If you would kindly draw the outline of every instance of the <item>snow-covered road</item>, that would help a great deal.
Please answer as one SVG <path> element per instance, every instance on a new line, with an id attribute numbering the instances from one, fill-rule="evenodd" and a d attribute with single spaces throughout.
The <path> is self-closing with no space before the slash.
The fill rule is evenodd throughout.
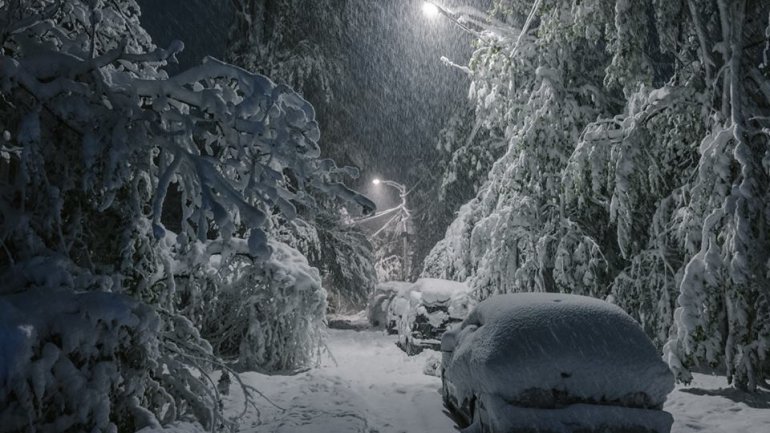
<path id="1" fill-rule="evenodd" d="M 395 346 L 395 338 L 376 331 L 329 330 L 327 344 L 336 361 L 324 355 L 322 367 L 292 376 L 270 376 L 254 373 L 243 373 L 242 379 L 269 397 L 280 409 L 262 400 L 258 400 L 259 414 L 252 408 L 242 421 L 241 431 L 251 433 L 446 433 L 457 432 L 453 422 L 445 415 L 439 392 L 440 379 L 422 373 L 428 353 L 410 358 Z M 725 378 L 696 374 L 694 384 L 688 388 L 678 387 L 669 397 L 665 408 L 676 417 L 672 433 L 767 433 L 770 429 L 770 394 L 767 390 L 751 396 L 726 387 Z M 232 386 L 232 394 L 225 402 L 231 414 L 240 410 L 242 397 L 236 386 Z"/>
<path id="2" fill-rule="evenodd" d="M 243 421 L 241 431 L 259 433 L 345 433 L 351 432 L 382 433 L 445 433 L 455 431 L 454 424 L 445 414 L 439 391 L 441 384 L 438 378 L 422 374 L 428 354 L 409 357 L 395 346 L 395 337 L 386 335 L 379 331 L 355 331 L 329 330 L 327 341 L 329 351 L 334 358 L 324 355 L 321 367 L 293 376 L 267 376 L 255 373 L 242 374 L 244 381 L 258 389 L 285 411 L 269 405 L 263 400 L 259 402 L 261 414 L 250 412 Z M 233 395 L 228 399 L 233 411 L 237 410 L 241 399 L 240 392 L 233 386 Z"/>

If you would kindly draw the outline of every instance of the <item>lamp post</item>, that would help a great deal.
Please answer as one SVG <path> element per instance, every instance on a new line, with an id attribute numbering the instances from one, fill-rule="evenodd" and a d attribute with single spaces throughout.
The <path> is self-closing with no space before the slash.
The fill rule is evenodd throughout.
<path id="1" fill-rule="evenodd" d="M 401 226 L 401 233 L 403 238 L 402 253 L 402 280 L 406 281 L 409 274 L 408 236 L 409 230 L 408 222 L 409 224 L 410 213 L 406 205 L 406 199 L 408 192 L 403 184 L 394 181 L 375 178 L 371 181 L 375 186 L 382 184 L 387 185 L 398 190 L 401 201 L 400 205 L 396 208 L 399 212 L 399 223 Z M 373 235 L 375 236 L 381 232 L 388 224 L 387 223 Z"/>

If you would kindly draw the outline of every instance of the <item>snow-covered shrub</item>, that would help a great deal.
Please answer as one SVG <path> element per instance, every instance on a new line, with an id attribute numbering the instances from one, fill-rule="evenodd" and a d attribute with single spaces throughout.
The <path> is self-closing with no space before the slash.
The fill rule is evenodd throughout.
<path id="1" fill-rule="evenodd" d="M 316 358 L 326 306 L 326 293 L 322 288 L 318 270 L 308 265 L 307 260 L 299 251 L 284 244 L 272 241 L 268 244 L 273 252 L 268 260 L 260 263 L 250 256 L 246 242 L 232 242 L 221 251 L 214 244 L 210 244 L 209 249 L 212 253 L 207 272 L 212 276 L 210 281 L 218 287 L 216 299 L 204 300 L 191 304 L 208 310 L 206 314 L 201 314 L 202 334 L 213 346 L 216 352 L 227 359 L 237 360 L 239 369 L 266 371 L 290 371 L 311 364 Z M 197 290 L 197 296 L 206 296 L 203 291 Z"/>
<path id="2" fill-rule="evenodd" d="M 309 264 L 320 271 L 322 284 L 328 295 L 328 313 L 345 313 L 361 311 L 365 307 L 367 298 L 372 292 L 376 283 L 376 272 L 374 268 L 374 258 L 371 245 L 358 226 L 351 224 L 346 209 L 328 201 L 328 209 L 314 211 L 306 217 L 301 217 L 288 221 L 282 218 L 273 224 L 271 232 L 283 242 L 295 248 L 307 257 Z"/>
<path id="3" fill-rule="evenodd" d="M 125 296 L 101 292 L 76 293 L 66 290 L 51 292 L 43 287 L 0 298 L 0 331 L 3 349 L 0 367 L 0 432 L 26 431 L 31 428 L 41 432 L 85 431 L 133 431 L 152 424 L 152 416 L 143 413 L 149 408 L 161 416 L 165 404 L 176 404 L 172 395 L 157 392 L 161 387 L 158 381 L 160 320 L 152 309 Z M 50 271 L 49 266 L 37 270 Z"/>

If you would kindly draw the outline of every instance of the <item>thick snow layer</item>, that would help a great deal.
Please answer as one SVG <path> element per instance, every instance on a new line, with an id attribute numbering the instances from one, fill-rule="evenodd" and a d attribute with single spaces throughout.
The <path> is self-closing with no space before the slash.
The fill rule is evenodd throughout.
<path id="1" fill-rule="evenodd" d="M 412 293 L 418 293 L 423 303 L 429 305 L 449 302 L 452 298 L 461 294 L 466 294 L 470 292 L 468 286 L 463 283 L 447 280 L 431 278 L 421 278 L 414 283 L 409 289 Z"/>
<path id="2" fill-rule="evenodd" d="M 327 344 L 337 364 L 327 357 L 320 368 L 292 376 L 272 376 L 246 372 L 240 377 L 285 410 L 274 407 L 261 398 L 256 401 L 259 411 L 249 408 L 239 431 L 245 433 L 278 433 L 282 432 L 345 433 L 373 432 L 386 433 L 446 433 L 456 431 L 453 422 L 445 415 L 439 392 L 440 380 L 436 377 L 424 376 L 422 372 L 433 353 L 428 350 L 417 356 L 409 357 L 395 346 L 396 337 L 372 331 L 329 330 Z M 770 420 L 770 392 L 764 391 L 753 395 L 725 388 L 725 376 L 709 376 L 696 373 L 691 387 L 678 386 L 669 396 L 663 409 L 675 417 L 672 433 L 766 433 Z M 243 397 L 234 381 L 224 402 L 228 413 L 235 415 L 243 411 Z M 176 424 L 165 430 L 145 429 L 141 433 L 198 433 L 205 430 L 192 425 Z"/>
<path id="3" fill-rule="evenodd" d="M 662 432 L 669 432 L 673 421 L 671 414 L 660 410 L 655 410 L 586 404 L 576 404 L 554 409 L 531 408 L 511 405 L 500 398 L 489 398 L 484 400 L 484 407 L 479 410 L 480 416 L 491 431 L 497 432 L 530 431 L 541 431 L 551 433 L 571 433 L 577 431 L 601 431 L 605 428 L 621 428 L 626 429 L 630 432 L 638 431 L 643 428 L 649 431 Z M 478 430 L 478 425 L 473 425 L 468 433 Z"/>
<path id="4" fill-rule="evenodd" d="M 460 401 L 473 395 L 490 394 L 525 405 L 549 397 L 533 390 L 555 391 L 571 399 L 577 398 L 587 401 L 613 401 L 631 405 L 660 406 L 674 387 L 673 376 L 639 325 L 618 307 L 596 299 L 573 295 L 538 293 L 520 293 L 491 297 L 479 304 L 459 328 L 446 333 L 442 342 L 442 351 L 455 350 L 445 354 L 445 373 L 455 387 L 455 395 Z"/>
<path id="5" fill-rule="evenodd" d="M 767 433 L 770 429 L 770 390 L 766 389 L 750 393 L 727 387 L 725 377 L 721 376 L 693 373 L 693 381 L 687 386 L 679 385 L 669 396 L 663 409 L 673 414 L 675 420 L 671 433 L 689 433 L 693 432 L 704 433 Z"/>
<path id="6" fill-rule="evenodd" d="M 243 373 L 241 378 L 271 399 L 280 409 L 259 398 L 257 402 L 261 412 L 259 416 L 251 410 L 242 423 L 241 433 L 343 433 L 356 432 L 401 433 L 446 433 L 454 430 L 454 423 L 445 415 L 439 391 L 441 386 L 440 379 L 422 374 L 429 353 L 409 357 L 395 346 L 395 337 L 386 335 L 379 331 L 329 330 L 327 343 L 331 356 L 326 356 L 322 367 L 292 376 L 269 376 L 256 373 Z M 224 400 L 231 413 L 236 414 L 242 410 L 242 394 L 236 385 L 231 385 L 231 395 Z"/>
<path id="7" fill-rule="evenodd" d="M 54 291 L 35 288 L 16 294 L 0 296 L 0 433 L 24 431 L 54 432 L 65 431 L 117 431 L 115 421 L 128 412 L 142 412 L 137 399 L 148 382 L 145 371 L 152 367 L 151 360 L 157 357 L 155 346 L 159 323 L 156 315 L 148 308 L 125 296 L 103 292 L 74 293 L 67 290 Z M 133 355 L 130 365 L 117 361 L 125 359 Z M 114 397 L 116 402 L 111 406 L 109 397 Z"/>

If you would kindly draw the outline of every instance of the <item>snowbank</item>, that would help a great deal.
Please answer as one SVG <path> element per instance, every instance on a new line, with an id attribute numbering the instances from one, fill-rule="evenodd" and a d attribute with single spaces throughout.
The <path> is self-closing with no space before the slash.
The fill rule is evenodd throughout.
<path id="1" fill-rule="evenodd" d="M 620 308 L 593 298 L 571 295 L 544 293 L 520 293 L 494 296 L 479 304 L 459 328 L 446 332 L 443 338 L 445 376 L 459 402 L 479 395 L 496 396 L 516 406 L 550 409 L 578 403 L 593 403 L 619 405 L 630 407 L 660 409 L 674 386 L 673 376 L 640 326 Z"/>

